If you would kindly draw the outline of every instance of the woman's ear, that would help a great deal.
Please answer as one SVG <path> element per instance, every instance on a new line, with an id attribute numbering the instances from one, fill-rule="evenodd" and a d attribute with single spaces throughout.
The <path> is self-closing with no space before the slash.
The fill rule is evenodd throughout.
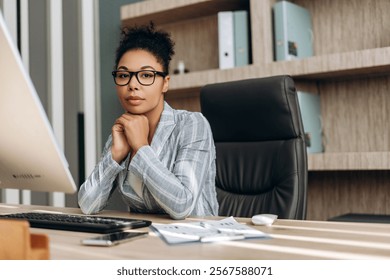
<path id="1" fill-rule="evenodd" d="M 167 92 L 169 88 L 169 84 L 170 76 L 168 75 L 164 78 L 164 82 L 162 92 L 165 93 Z"/>

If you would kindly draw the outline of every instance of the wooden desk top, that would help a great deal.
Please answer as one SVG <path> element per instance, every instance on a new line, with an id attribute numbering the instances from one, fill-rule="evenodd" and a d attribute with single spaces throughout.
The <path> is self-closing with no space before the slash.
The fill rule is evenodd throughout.
<path id="1" fill-rule="evenodd" d="M 80 244 L 81 239 L 98 235 L 90 233 L 30 228 L 31 232 L 48 234 L 50 241 L 50 254 L 52 259 L 72 260 L 85 259 L 136 259 L 143 260 L 152 259 L 156 260 L 171 259 L 197 259 L 201 260 L 212 259 L 261 259 L 276 260 L 281 259 L 285 260 L 296 259 L 300 260 L 315 259 L 390 259 L 390 224 L 352 223 L 316 221 L 277 220 L 272 226 L 253 226 L 248 218 L 237 218 L 236 220 L 269 234 L 273 238 L 265 240 L 251 240 L 210 243 L 193 243 L 181 245 L 168 245 L 157 236 L 154 232 L 147 228 L 139 230 L 149 231 L 149 236 L 112 247 L 87 247 Z M 22 212 L 37 210 L 59 211 L 65 213 L 81 213 L 80 209 L 74 208 L 58 208 L 43 206 L 33 206 L 0 204 L 0 214 Z M 106 210 L 100 215 L 148 219 L 157 223 L 172 223 L 177 221 L 171 220 L 168 216 L 131 214 L 130 213 Z M 187 218 L 184 222 L 191 222 L 207 219 L 195 218 Z M 224 217 L 208 217 L 208 219 L 221 219 Z"/>

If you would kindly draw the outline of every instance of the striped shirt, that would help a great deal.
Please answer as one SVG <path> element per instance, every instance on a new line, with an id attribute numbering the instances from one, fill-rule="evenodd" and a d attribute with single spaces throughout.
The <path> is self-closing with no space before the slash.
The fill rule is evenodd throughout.
<path id="1" fill-rule="evenodd" d="M 97 213 L 104 209 L 114 189 L 118 188 L 124 200 L 132 212 L 149 213 L 167 213 L 174 219 L 182 219 L 190 215 L 203 216 L 218 215 L 218 203 L 216 198 L 215 181 L 216 168 L 215 163 L 215 148 L 211 130 L 208 122 L 201 113 L 173 109 L 164 101 L 164 108 L 151 145 L 141 147 L 130 161 L 130 155 L 120 164 L 113 160 L 111 155 L 112 135 L 108 138 L 100 160 L 90 175 L 80 188 L 78 195 L 79 206 L 84 213 L 89 214 Z"/>

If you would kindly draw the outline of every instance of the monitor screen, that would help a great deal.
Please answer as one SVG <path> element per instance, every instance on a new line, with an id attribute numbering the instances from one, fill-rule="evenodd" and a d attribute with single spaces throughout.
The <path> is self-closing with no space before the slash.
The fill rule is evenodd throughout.
<path id="1" fill-rule="evenodd" d="M 68 165 L 63 153 L 58 146 L 51 126 L 31 80 L 22 63 L 20 55 L 6 27 L 2 13 L 0 13 L 0 188 L 9 188 L 47 192 L 55 192 L 74 193 L 77 189 L 69 170 Z"/>

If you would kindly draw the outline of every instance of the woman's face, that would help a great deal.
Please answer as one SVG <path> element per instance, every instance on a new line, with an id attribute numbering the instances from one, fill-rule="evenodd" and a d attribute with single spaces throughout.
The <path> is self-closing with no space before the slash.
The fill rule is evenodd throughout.
<path id="1" fill-rule="evenodd" d="M 116 86 L 117 94 L 121 104 L 125 111 L 134 114 L 142 114 L 147 115 L 161 114 L 164 102 L 164 93 L 168 90 L 169 82 L 169 76 L 163 77 L 159 75 L 155 75 L 154 83 L 150 85 L 143 85 L 137 80 L 136 75 L 133 75 L 127 85 L 123 86 Z M 124 78 L 129 73 L 124 72 L 126 71 L 134 72 L 144 70 L 149 70 L 163 72 L 163 66 L 157 61 L 156 57 L 149 52 L 144 50 L 131 50 L 124 53 L 119 62 L 117 70 L 123 70 Z M 150 72 L 145 72 L 146 74 L 140 74 L 138 78 L 146 77 L 148 80 Z"/>

